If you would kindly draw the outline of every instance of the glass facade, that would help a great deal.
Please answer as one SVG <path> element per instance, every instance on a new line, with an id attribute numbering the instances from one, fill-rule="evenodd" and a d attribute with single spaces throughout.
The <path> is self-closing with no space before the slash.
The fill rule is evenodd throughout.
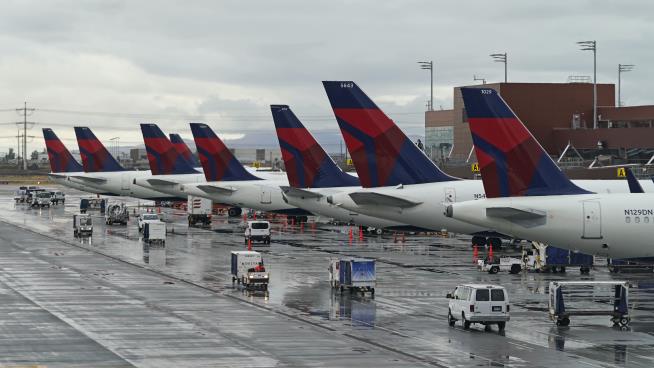
<path id="1" fill-rule="evenodd" d="M 452 148 L 454 141 L 454 126 L 443 126 L 439 127 L 425 127 L 425 151 L 432 160 L 438 161 L 443 160 L 449 153 Z"/>

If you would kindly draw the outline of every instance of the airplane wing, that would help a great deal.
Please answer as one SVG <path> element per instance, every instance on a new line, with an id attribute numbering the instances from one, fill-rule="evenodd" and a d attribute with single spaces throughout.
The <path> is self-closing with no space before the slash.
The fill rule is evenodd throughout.
<path id="1" fill-rule="evenodd" d="M 227 187 L 210 184 L 207 184 L 203 185 L 198 185 L 197 188 L 205 192 L 205 193 L 222 194 L 227 195 L 231 194 L 237 190 L 238 189 L 236 189 L 232 187 Z"/>
<path id="2" fill-rule="evenodd" d="M 383 206 L 405 208 L 413 207 L 423 203 L 399 197 L 383 194 L 372 192 L 356 192 L 348 194 L 357 205 L 364 205 Z"/>
<path id="3" fill-rule="evenodd" d="M 48 176 L 53 178 L 57 178 L 64 179 L 68 176 L 66 175 L 65 175 L 54 173 L 49 173 Z"/>
<path id="4" fill-rule="evenodd" d="M 533 227 L 545 224 L 547 217 L 547 213 L 543 211 L 532 209 L 526 209 L 510 207 L 490 207 L 486 209 L 486 216 L 491 217 L 506 219 L 506 220 L 525 227 Z"/>
<path id="5" fill-rule="evenodd" d="M 146 181 L 150 184 L 154 186 L 173 186 L 179 184 L 179 183 L 172 181 L 165 180 L 161 179 L 147 179 Z"/>
<path id="6" fill-rule="evenodd" d="M 98 184 L 102 184 L 107 182 L 107 179 L 105 178 L 95 177 L 77 176 L 73 176 L 73 178 L 79 179 L 83 181 L 86 181 L 92 183 Z"/>
<path id="7" fill-rule="evenodd" d="M 307 190 L 285 186 L 280 186 L 285 195 L 293 197 L 308 198 L 317 198 L 324 197 L 322 196 L 324 195 Z"/>

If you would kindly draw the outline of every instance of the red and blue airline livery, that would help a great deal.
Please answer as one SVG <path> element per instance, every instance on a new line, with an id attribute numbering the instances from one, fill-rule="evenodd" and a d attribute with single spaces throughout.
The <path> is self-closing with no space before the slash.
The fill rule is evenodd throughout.
<path id="1" fill-rule="evenodd" d="M 52 173 L 84 172 L 81 164 L 78 163 L 56 135 L 52 129 L 48 128 L 42 128 Z"/>
<path id="2" fill-rule="evenodd" d="M 170 133 L 169 136 L 170 140 L 177 151 L 179 153 L 188 161 L 189 161 L 193 168 L 201 167 L 200 163 L 195 155 L 193 155 L 187 144 L 184 141 L 179 134 L 174 133 Z"/>
<path id="3" fill-rule="evenodd" d="M 495 90 L 488 88 L 460 88 L 463 98 L 477 158 L 482 176 L 487 198 L 504 197 L 585 194 L 590 193 L 571 182 L 560 169 Z"/>
<path id="4" fill-rule="evenodd" d="M 271 105 L 271 110 L 285 165 L 290 186 L 297 188 L 319 188 L 360 186 L 359 179 L 344 172 L 339 168 L 287 105 Z"/>
<path id="5" fill-rule="evenodd" d="M 83 166 L 85 172 L 107 172 L 126 171 L 107 150 L 101 142 L 96 137 L 88 127 L 75 127 L 74 129 L 76 134 Z"/>
<path id="6" fill-rule="evenodd" d="M 208 182 L 219 181 L 233 181 L 256 180 L 262 180 L 247 171 L 218 137 L 208 125 L 200 123 L 190 123 L 195 142 L 206 179 Z"/>
<path id="7" fill-rule="evenodd" d="M 150 165 L 151 171 L 153 175 L 165 175 L 188 174 L 199 173 L 192 166 L 190 162 L 175 148 L 171 142 L 156 124 L 141 124 L 141 128 L 148 158 Z"/>
<path id="8" fill-rule="evenodd" d="M 374 187 L 417 184 L 458 180 L 442 172 L 399 128 L 391 119 L 387 117 L 361 89 L 353 81 L 324 81 L 324 86 L 348 149 L 353 160 L 362 186 L 367 188 Z"/>

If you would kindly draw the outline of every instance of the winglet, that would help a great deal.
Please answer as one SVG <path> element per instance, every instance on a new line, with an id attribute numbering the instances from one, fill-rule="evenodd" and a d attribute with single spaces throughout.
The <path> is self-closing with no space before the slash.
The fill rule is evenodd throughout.
<path id="1" fill-rule="evenodd" d="M 296 188 L 313 188 L 336 187 L 360 186 L 359 179 L 342 171 L 320 145 L 287 105 L 271 105 L 271 110 L 290 186 Z"/>
<path id="2" fill-rule="evenodd" d="M 590 193 L 572 183 L 561 171 L 556 164 L 495 90 L 488 88 L 460 88 L 463 98 L 478 161 L 487 198 L 502 197 L 586 194 Z"/>
<path id="3" fill-rule="evenodd" d="M 154 175 L 191 174 L 199 172 L 194 170 L 191 164 L 183 155 L 178 152 L 170 141 L 156 124 L 140 124 L 141 128 L 151 172 Z"/>
<path id="4" fill-rule="evenodd" d="M 249 173 L 235 157 L 208 125 L 200 123 L 192 123 L 190 124 L 205 176 L 207 181 L 226 181 L 249 180 L 259 180 L 261 179 Z"/>
<path id="5" fill-rule="evenodd" d="M 52 173 L 83 172 L 83 167 L 74 158 L 67 148 L 63 144 L 59 138 L 56 135 L 52 129 L 48 128 L 43 128 L 43 133 L 47 151 Z"/>
<path id="6" fill-rule="evenodd" d="M 81 155 L 83 167 L 85 172 L 108 172 L 123 171 L 125 170 L 118 162 L 108 151 L 105 147 L 96 137 L 88 127 L 74 127 Z"/>
<path id="7" fill-rule="evenodd" d="M 442 172 L 399 128 L 391 119 L 387 117 L 361 89 L 353 81 L 324 81 L 324 86 L 348 149 L 354 162 L 361 184 L 365 187 L 371 187 L 390 186 L 402 184 L 415 184 L 459 180 Z"/>
<path id="8" fill-rule="evenodd" d="M 626 177 L 628 182 L 629 188 L 631 193 L 644 193 L 644 190 L 635 176 L 633 172 L 630 168 L 626 168 Z"/>
<path id="9" fill-rule="evenodd" d="M 195 168 L 201 166 L 197 158 L 191 151 L 186 143 L 181 137 L 180 135 L 172 132 L 169 136 L 170 140 L 177 151 L 179 153 L 190 162 L 191 166 Z"/>

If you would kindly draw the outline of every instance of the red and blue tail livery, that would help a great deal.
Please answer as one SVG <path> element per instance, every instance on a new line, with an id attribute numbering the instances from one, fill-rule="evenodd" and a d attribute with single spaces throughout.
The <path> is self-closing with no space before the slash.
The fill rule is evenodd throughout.
<path id="1" fill-rule="evenodd" d="M 177 150 L 166 136 L 156 124 L 141 124 L 141 128 L 151 172 L 154 175 L 192 174 L 198 172 L 194 170 L 190 162 L 181 154 Z"/>
<path id="2" fill-rule="evenodd" d="M 114 157 L 112 157 L 103 144 L 99 141 L 88 127 L 74 127 L 77 139 L 83 166 L 85 172 L 107 172 L 124 171 L 124 170 Z"/>
<path id="3" fill-rule="evenodd" d="M 247 171 L 218 137 L 208 125 L 200 123 L 190 123 L 191 128 L 205 176 L 207 181 L 232 181 L 261 180 Z"/>
<path id="4" fill-rule="evenodd" d="M 192 153 L 188 146 L 184 141 L 179 134 L 171 133 L 169 136 L 170 140 L 177 151 L 180 154 L 195 168 L 200 167 L 200 164 L 196 156 L 192 154 Z"/>
<path id="5" fill-rule="evenodd" d="M 56 135 L 52 129 L 48 128 L 43 128 L 43 133 L 50 164 L 52 173 L 83 172 L 83 167 L 78 163 Z"/>
<path id="6" fill-rule="evenodd" d="M 488 88 L 460 88 L 463 98 L 477 158 L 482 176 L 485 191 L 488 198 L 502 197 L 588 194 L 589 192 L 578 187 L 570 181 L 495 90 Z"/>
<path id="7" fill-rule="evenodd" d="M 399 128 L 391 119 L 387 117 L 361 89 L 353 81 L 325 81 L 323 84 L 329 99 L 341 131 L 357 171 L 359 179 L 363 187 L 374 187 L 428 183 L 458 180 L 442 172 Z"/>
<path id="8" fill-rule="evenodd" d="M 287 105 L 271 105 L 271 110 L 290 186 L 297 188 L 315 188 L 360 186 L 359 179 L 344 172 L 339 168 Z"/>

